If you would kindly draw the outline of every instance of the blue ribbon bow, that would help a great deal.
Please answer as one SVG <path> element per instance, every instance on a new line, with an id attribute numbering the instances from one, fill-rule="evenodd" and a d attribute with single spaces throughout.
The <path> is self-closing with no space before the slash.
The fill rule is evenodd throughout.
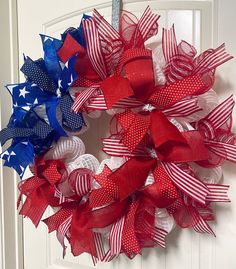
<path id="1" fill-rule="evenodd" d="M 0 139 L 1 145 L 5 144 L 7 140 L 12 139 L 12 144 L 8 149 L 1 154 L 1 158 L 5 161 L 4 165 L 14 168 L 21 177 L 22 177 L 27 166 L 32 163 L 35 155 L 40 154 L 50 147 L 53 141 L 57 141 L 60 136 L 67 136 L 67 132 L 71 132 L 80 131 L 85 126 L 85 122 L 81 113 L 76 114 L 71 111 L 73 101 L 69 93 L 69 88 L 78 77 L 75 68 L 75 64 L 77 59 L 77 55 L 73 55 L 64 65 L 59 59 L 57 52 L 63 44 L 66 34 L 69 33 L 84 47 L 86 46 L 82 27 L 82 25 L 78 28 L 71 28 L 66 32 L 62 34 L 62 40 L 57 39 L 44 35 L 40 35 L 41 37 L 44 54 L 44 58 L 34 61 L 28 57 L 24 57 L 24 63 L 21 70 L 26 77 L 26 82 L 18 84 L 14 84 L 6 86 L 12 96 L 13 104 L 13 113 L 6 128 L 0 131 Z"/>

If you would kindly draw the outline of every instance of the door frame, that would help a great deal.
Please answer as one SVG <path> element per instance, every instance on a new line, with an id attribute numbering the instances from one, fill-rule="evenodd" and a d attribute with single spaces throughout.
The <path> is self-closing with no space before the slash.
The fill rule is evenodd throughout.
<path id="1" fill-rule="evenodd" d="M 16 207 L 18 192 L 18 177 L 15 172 L 11 169 L 3 167 L 1 160 L 0 171 L 0 268 L 4 269 L 8 269 L 12 268 L 17 269 L 23 269 L 23 244 L 22 219 L 18 214 Z M 0 74 L 0 126 L 2 130 L 7 124 L 12 111 L 11 105 L 11 98 L 8 92 L 3 86 L 9 83 L 14 83 L 18 81 L 19 68 L 18 61 L 18 44 L 17 21 L 17 0 L 0 0 L 0 36 L 2 37 L 0 45 L 0 51 L 2 52 L 1 63 L 2 68 Z"/>
<path id="2" fill-rule="evenodd" d="M 24 251 L 23 242 L 23 232 L 22 217 L 19 216 L 16 209 L 17 195 L 17 187 L 18 177 L 12 169 L 7 168 L 3 168 L 1 160 L 0 169 L 0 268 L 5 269 L 13 268 L 18 269 L 23 269 L 24 267 L 23 255 Z M 14 83 L 19 81 L 19 68 L 18 35 L 17 0 L 0 0 L 0 32 L 2 39 L 0 45 L 0 51 L 3 52 L 1 61 L 2 67 L 0 74 L 0 128 L 6 126 L 12 110 L 10 105 L 11 99 L 7 91 L 3 89 L 3 85 L 9 83 Z M 213 11 L 213 32 L 213 41 L 216 42 L 218 7 L 218 1 L 214 0 L 213 3 L 214 7 Z M 188 5 L 188 3 L 180 0 L 179 6 Z M 134 0 L 127 0 L 126 3 L 132 3 Z M 50 25 L 51 22 L 47 23 Z"/>

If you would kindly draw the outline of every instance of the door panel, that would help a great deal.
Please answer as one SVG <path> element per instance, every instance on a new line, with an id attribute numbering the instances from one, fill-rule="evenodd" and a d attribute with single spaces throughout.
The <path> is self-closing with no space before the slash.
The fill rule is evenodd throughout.
<path id="1" fill-rule="evenodd" d="M 77 26 L 83 13 L 91 13 L 92 9 L 97 8 L 110 22 L 111 16 L 111 1 L 104 1 L 100 0 L 86 1 L 71 0 L 67 1 L 59 0 L 42 1 L 23 0 L 18 1 L 18 20 L 20 63 L 22 63 L 22 52 L 30 56 L 34 59 L 38 58 L 42 55 L 41 44 L 38 34 L 43 33 L 57 37 L 69 26 Z M 139 256 L 131 261 L 124 257 L 120 258 L 113 262 L 108 264 L 98 264 L 95 268 L 120 269 L 126 268 L 133 269 L 138 269 L 150 267 L 172 269 L 195 269 L 199 268 L 206 269 L 217 268 L 215 263 L 216 255 L 216 247 L 217 241 L 213 238 L 207 235 L 199 235 L 188 230 L 180 231 L 175 230 L 168 236 L 167 245 L 167 251 L 160 248 L 144 251 L 142 258 Z M 178 40 L 185 39 L 194 44 L 199 51 L 212 46 L 213 40 L 213 7 L 211 1 L 123 1 L 124 8 L 134 13 L 139 17 L 148 4 L 153 10 L 161 15 L 159 39 L 161 35 L 161 27 L 170 27 L 174 22 Z M 24 220 L 24 257 L 25 269 L 54 269 L 91 268 L 92 262 L 89 256 L 85 254 L 77 258 L 72 257 L 68 248 L 67 254 L 65 260 L 62 259 L 62 250 L 54 235 L 48 235 L 45 225 L 41 223 L 36 231 L 29 220 Z M 93 131 L 88 134 L 89 139 L 93 136 L 93 140 L 97 141 L 103 131 L 102 125 L 103 119 L 91 123 L 93 130 L 98 130 L 96 138 Z M 96 152 L 99 148 L 98 144 L 94 143 L 87 149 L 89 154 L 92 150 Z M 224 212 L 219 212 L 222 219 Z"/>

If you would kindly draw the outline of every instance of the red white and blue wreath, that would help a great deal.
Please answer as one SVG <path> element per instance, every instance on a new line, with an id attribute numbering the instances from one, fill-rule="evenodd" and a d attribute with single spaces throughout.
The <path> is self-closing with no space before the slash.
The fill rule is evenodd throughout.
<path id="1" fill-rule="evenodd" d="M 13 167 L 22 178 L 26 168 L 30 166 L 33 176 L 19 183 L 20 196 L 18 205 L 21 215 L 29 217 L 37 227 L 47 207 L 53 207 L 55 214 L 43 220 L 50 232 L 55 231 L 65 254 L 66 244 L 70 245 L 72 254 L 76 256 L 85 252 L 90 253 L 94 261 L 109 261 L 123 253 L 130 258 L 141 253 L 143 248 L 159 246 L 165 247 L 165 237 L 176 225 L 182 228 L 193 228 L 196 232 L 214 234 L 209 224 L 215 217 L 211 204 L 217 202 L 230 202 L 227 193 L 229 186 L 221 183 L 222 175 L 221 165 L 226 161 L 236 162 L 236 136 L 231 131 L 234 102 L 232 95 L 219 104 L 213 87 L 216 67 L 233 58 L 225 50 L 224 44 L 215 49 L 209 49 L 198 55 L 195 48 L 184 40 L 177 44 L 174 27 L 162 31 L 162 43 L 150 38 L 158 34 L 158 15 L 153 14 L 148 6 L 139 21 L 131 12 L 123 11 L 120 18 L 120 26 L 118 32 L 95 10 L 92 16 L 84 16 L 78 28 L 70 28 L 62 34 L 60 40 L 41 34 L 44 57 L 35 61 L 27 56 L 21 69 L 27 80 L 23 83 L 6 86 L 13 99 L 13 112 L 7 127 L 0 132 L 0 141 L 3 146 L 7 140 L 12 139 L 12 143 L 1 156 L 6 166 Z M 112 117 L 109 136 L 103 139 L 103 150 L 108 157 L 100 163 L 93 155 L 85 153 L 85 146 L 79 136 L 88 129 L 89 117 L 99 117 L 102 111 L 108 112 Z M 27 198 L 22 202 L 22 195 Z"/>

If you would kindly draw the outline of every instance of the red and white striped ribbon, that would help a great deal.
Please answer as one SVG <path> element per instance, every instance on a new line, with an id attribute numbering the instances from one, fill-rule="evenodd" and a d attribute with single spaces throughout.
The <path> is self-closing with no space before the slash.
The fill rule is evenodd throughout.
<path id="1" fill-rule="evenodd" d="M 233 58 L 230 54 L 227 53 L 225 48 L 225 44 L 222 44 L 222 45 L 215 49 L 210 50 L 205 52 L 205 56 L 203 52 L 203 58 L 201 54 L 198 58 L 200 59 L 200 60 L 196 59 L 196 65 L 194 69 L 193 74 L 202 74 L 213 70 L 220 65 Z M 201 60 L 200 58 L 201 56 Z"/>
<path id="2" fill-rule="evenodd" d="M 195 225 L 193 227 L 194 230 L 199 233 L 205 233 L 212 234 L 214 237 L 215 235 L 213 231 L 209 225 L 201 216 L 197 211 L 194 207 L 194 209 L 190 211 L 195 223 Z"/>
<path id="3" fill-rule="evenodd" d="M 162 162 L 162 164 L 166 172 L 176 186 L 186 194 L 194 200 L 204 205 L 206 204 L 206 198 L 209 193 L 209 191 L 206 185 L 198 179 L 180 169 L 176 164 L 172 163 Z"/>
<path id="4" fill-rule="evenodd" d="M 230 202 L 230 200 L 228 196 L 229 185 L 217 184 L 206 184 L 210 192 L 209 193 L 207 196 L 206 200 L 209 202 Z"/>
<path id="5" fill-rule="evenodd" d="M 145 41 L 153 35 L 157 33 L 158 29 L 158 24 L 157 22 L 160 17 L 159 15 L 155 14 L 151 11 L 150 7 L 148 6 L 144 12 L 138 23 L 137 28 L 136 34 L 135 36 L 138 41 L 143 42 Z M 142 40 L 139 39 L 138 36 L 141 32 L 142 38 Z M 143 44 L 137 43 L 136 46 L 139 46 Z"/>
<path id="6" fill-rule="evenodd" d="M 78 174 L 75 180 L 75 190 L 78 195 L 81 196 L 85 195 L 90 191 L 91 187 L 91 178 L 90 174 L 87 173 L 83 174 L 78 173 Z"/>
<path id="7" fill-rule="evenodd" d="M 181 80 L 185 78 L 186 77 L 191 75 L 194 68 L 194 64 L 192 60 L 188 56 L 182 55 L 176 55 L 171 58 L 170 63 L 166 66 L 165 71 L 168 82 L 173 83 L 179 80 Z"/>
<path id="8" fill-rule="evenodd" d="M 105 98 L 103 94 L 93 95 L 89 100 L 89 105 L 88 103 L 87 108 L 91 109 L 102 110 L 107 110 L 107 108 Z M 127 97 L 120 100 L 115 104 L 114 103 L 113 108 L 126 109 L 130 108 L 134 108 L 138 107 L 143 106 L 143 103 L 131 97 Z"/>
<path id="9" fill-rule="evenodd" d="M 66 201 L 66 197 L 64 197 L 62 193 L 57 189 L 56 188 L 54 195 L 56 198 L 59 198 L 59 204 L 61 204 L 65 202 Z"/>
<path id="10" fill-rule="evenodd" d="M 204 120 L 209 122 L 212 126 L 212 128 L 217 129 L 221 127 L 222 125 L 226 123 L 228 119 L 232 116 L 232 112 L 235 104 L 235 102 L 233 98 L 233 95 L 232 95 L 220 104 L 212 111 L 210 112 Z M 214 137 L 209 137 L 212 138 Z"/>
<path id="11" fill-rule="evenodd" d="M 164 29 L 163 27 L 162 40 L 162 47 L 164 56 L 167 63 L 169 63 L 170 62 L 172 57 L 178 54 L 178 49 L 176 37 L 175 32 L 174 25 L 169 29 Z"/>
<path id="12" fill-rule="evenodd" d="M 70 202 L 74 200 L 64 196 L 61 191 L 56 188 L 55 191 L 54 196 L 57 198 L 59 198 L 59 204 L 65 203 L 66 202 Z"/>
<path id="13" fill-rule="evenodd" d="M 156 243 L 157 244 L 162 247 L 165 248 L 166 245 L 165 244 L 166 242 L 165 241 L 166 235 L 167 237 L 168 232 L 164 230 L 159 228 L 155 228 L 154 239 Z"/>
<path id="14" fill-rule="evenodd" d="M 162 111 L 168 117 L 184 117 L 192 114 L 201 110 L 202 109 L 198 106 L 197 97 L 192 97 L 194 98 L 182 100 L 171 107 Z M 132 97 L 128 97 L 120 100 L 115 104 L 114 103 L 113 108 L 123 109 L 132 108 L 136 108 L 141 107 L 145 104 Z M 102 110 L 106 110 L 107 108 L 104 96 L 103 94 L 99 94 L 90 97 L 89 102 L 87 105 L 87 108 L 92 109 Z"/>
<path id="15" fill-rule="evenodd" d="M 101 47 L 103 52 L 106 64 L 107 69 L 109 76 L 113 72 L 118 63 L 122 53 L 123 49 L 123 43 L 121 39 L 120 35 L 100 14 L 97 10 L 94 10 L 93 15 L 94 20 L 97 26 L 99 36 L 102 42 L 100 43 L 105 43 L 105 45 Z"/>
<path id="16" fill-rule="evenodd" d="M 106 68 L 102 53 L 101 46 L 97 29 L 96 24 L 93 18 L 89 18 L 91 19 L 83 19 L 82 22 L 86 44 L 87 53 L 90 60 L 92 64 L 94 69 L 100 77 L 101 79 L 105 79 L 107 76 Z"/>
<path id="17" fill-rule="evenodd" d="M 103 261 L 105 254 L 104 246 L 101 233 L 95 232 L 93 232 L 94 240 L 96 248 L 97 256 L 97 257 L 92 256 L 92 258 L 95 265 L 98 261 Z"/>
<path id="18" fill-rule="evenodd" d="M 107 110 L 107 107 L 104 95 L 103 94 L 99 94 L 95 96 L 92 96 L 89 100 L 89 104 L 88 102 L 87 107 L 88 109 L 97 110 Z"/>
<path id="19" fill-rule="evenodd" d="M 120 139 L 112 138 L 106 138 L 104 139 L 103 140 L 103 146 L 104 144 L 103 151 L 106 152 L 108 155 L 112 156 L 123 157 L 132 157 L 137 156 L 142 157 L 146 157 L 150 155 L 143 147 L 138 147 L 132 152 L 129 151 L 128 147 L 127 147 L 122 143 Z"/>
<path id="20" fill-rule="evenodd" d="M 139 101 L 133 97 L 128 97 L 124 98 L 120 100 L 115 104 L 114 105 L 113 107 L 115 108 L 126 109 L 131 108 L 135 108 L 145 105 L 140 101 Z"/>
<path id="21" fill-rule="evenodd" d="M 152 238 L 156 244 L 164 248 L 165 248 L 165 238 L 168 233 L 168 232 L 162 229 L 155 227 L 153 228 L 144 218 L 142 222 L 142 227 L 146 233 L 152 235 Z"/>
<path id="22" fill-rule="evenodd" d="M 194 97 L 190 99 L 186 99 L 174 104 L 169 108 L 163 110 L 162 112 L 168 117 L 185 117 L 202 110 L 199 106 L 198 103 L 198 98 L 196 97 Z"/>
<path id="23" fill-rule="evenodd" d="M 236 145 L 234 145 L 223 142 L 211 140 L 205 140 L 205 145 L 214 153 L 219 156 L 223 158 L 225 158 L 229 161 L 234 162 L 236 162 Z"/>
<path id="24" fill-rule="evenodd" d="M 62 245 L 63 249 L 63 258 L 65 255 L 66 247 L 64 242 L 65 236 L 69 229 L 71 225 L 72 217 L 72 215 L 70 215 L 59 227 L 57 231 L 57 238 L 61 245 Z"/>
<path id="25" fill-rule="evenodd" d="M 107 262 L 111 260 L 119 255 L 121 251 L 122 239 L 122 235 L 125 219 L 125 217 L 122 217 L 112 225 L 109 237 L 109 242 L 110 248 L 108 252 L 106 254 L 103 260 L 103 261 Z"/>
<path id="26" fill-rule="evenodd" d="M 120 34 L 109 24 L 99 12 L 98 12 L 95 8 L 93 12 L 93 16 L 95 23 L 99 26 L 98 29 L 99 35 L 104 39 L 108 37 L 110 37 L 115 40 L 116 39 L 120 39 Z"/>
<path id="27" fill-rule="evenodd" d="M 188 76 L 192 75 L 192 73 L 194 69 L 194 63 L 192 57 L 193 57 L 195 52 L 195 48 L 194 48 L 187 43 L 182 41 L 178 47 L 175 33 L 174 24 L 169 30 L 165 29 L 163 29 L 162 41 L 163 52 L 166 62 L 167 63 L 164 71 L 165 71 L 166 78 L 168 83 L 173 83 L 177 81 L 181 80 Z M 191 51 L 190 55 L 185 53 L 185 51 L 183 51 L 183 46 L 188 46 L 188 47 Z"/>
<path id="28" fill-rule="evenodd" d="M 91 87 L 86 89 L 79 94 L 76 98 L 72 106 L 72 111 L 77 112 L 79 112 L 85 103 L 95 94 L 100 86 L 99 85 L 95 85 Z"/>

